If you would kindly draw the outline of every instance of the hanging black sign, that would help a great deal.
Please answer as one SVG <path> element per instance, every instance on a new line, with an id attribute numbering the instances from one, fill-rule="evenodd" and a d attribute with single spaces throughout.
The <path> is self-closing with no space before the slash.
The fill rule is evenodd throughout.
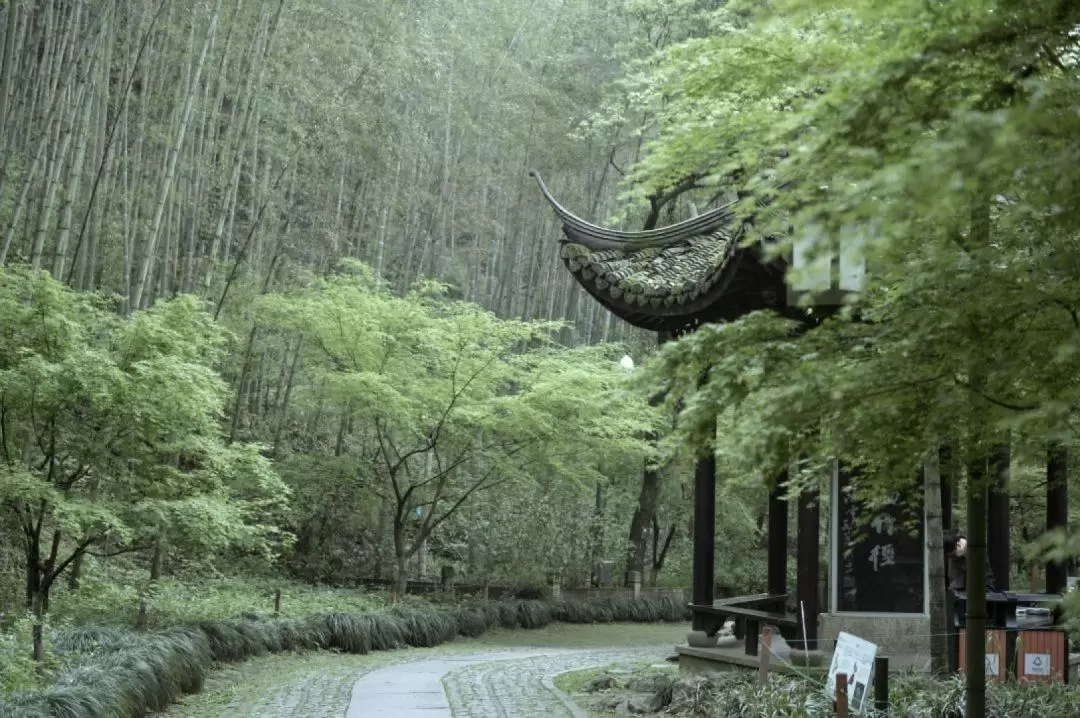
<path id="1" fill-rule="evenodd" d="M 837 484 L 835 545 L 833 555 L 837 571 L 837 611 L 844 612 L 900 613 L 922 614 L 925 610 L 925 515 L 921 482 L 914 482 L 910 490 L 893 494 L 885 505 L 869 505 L 853 494 L 859 482 L 858 474 L 841 464 Z"/>

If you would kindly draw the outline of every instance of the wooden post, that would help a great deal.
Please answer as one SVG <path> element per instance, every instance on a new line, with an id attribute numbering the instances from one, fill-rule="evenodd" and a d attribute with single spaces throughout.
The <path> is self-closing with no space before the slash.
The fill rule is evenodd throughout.
<path id="1" fill-rule="evenodd" d="M 280 587 L 275 591 L 274 604 L 274 615 L 279 616 L 281 611 L 282 593 Z"/>
<path id="2" fill-rule="evenodd" d="M 711 447 L 706 452 L 698 457 L 695 473 L 694 508 L 694 532 L 692 578 L 692 603 L 696 605 L 712 606 L 714 601 L 715 562 L 715 478 L 716 468 L 715 455 Z M 693 630 L 704 630 L 704 625 L 699 625 L 700 621 L 695 613 Z"/>
<path id="3" fill-rule="evenodd" d="M 788 522 L 788 504 L 784 497 L 787 487 L 788 467 L 785 466 L 781 473 L 776 478 L 775 485 L 770 493 L 768 503 L 767 592 L 772 595 L 787 594 Z"/>
<path id="4" fill-rule="evenodd" d="M 638 599 L 641 595 L 642 583 L 641 572 L 637 571 L 630 571 L 630 578 L 633 598 Z"/>
<path id="5" fill-rule="evenodd" d="M 800 608 L 797 612 L 801 626 L 801 630 L 798 635 L 798 642 L 804 651 L 817 650 L 819 604 L 820 544 L 820 510 L 819 506 L 820 492 L 814 488 L 807 488 L 800 495 L 798 500 L 797 539 L 797 567 L 796 584 L 797 604 Z"/>
<path id="6" fill-rule="evenodd" d="M 761 635 L 761 646 L 759 652 L 759 670 L 758 679 L 759 685 L 767 685 L 771 650 L 774 628 L 770 625 L 766 625 Z"/>
<path id="7" fill-rule="evenodd" d="M 147 616 L 148 610 L 147 602 L 145 598 L 140 599 L 136 625 L 138 629 L 142 629 L 146 627 L 148 618 Z"/>
<path id="8" fill-rule="evenodd" d="M 844 673 L 838 673 L 836 677 L 835 696 L 836 716 L 839 718 L 848 718 L 848 706 L 847 683 L 848 676 Z"/>
<path id="9" fill-rule="evenodd" d="M 1064 445 L 1055 442 L 1049 445 L 1047 458 L 1046 523 L 1048 531 L 1067 528 L 1068 520 L 1068 453 Z M 1045 592 L 1050 593 L 1065 593 L 1067 589 L 1066 581 L 1067 567 L 1064 563 L 1047 562 L 1045 569 Z"/>
<path id="10" fill-rule="evenodd" d="M 887 656 L 876 656 L 874 663 L 874 706 L 876 711 L 883 713 L 889 711 L 889 661 Z"/>
<path id="11" fill-rule="evenodd" d="M 1010 584 L 1010 508 L 1009 481 L 1011 454 L 1009 443 L 992 446 L 989 458 L 991 474 L 989 485 L 987 523 L 987 550 L 989 557 L 989 564 L 993 571 L 997 591 L 1008 591 Z"/>

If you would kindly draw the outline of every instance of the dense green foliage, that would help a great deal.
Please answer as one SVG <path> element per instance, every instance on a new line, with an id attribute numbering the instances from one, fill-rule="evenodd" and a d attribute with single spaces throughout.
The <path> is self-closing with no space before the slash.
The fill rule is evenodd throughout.
<path id="1" fill-rule="evenodd" d="M 626 375 L 618 366 L 619 348 L 604 346 L 565 348 L 556 343 L 559 324 L 501 319 L 472 303 L 449 300 L 445 286 L 425 281 L 403 297 L 395 296 L 368 268 L 350 263 L 342 273 L 295 292 L 263 296 L 256 306 L 259 323 L 282 340 L 303 348 L 304 373 L 294 380 L 293 418 L 322 414 L 330 419 L 326 444 L 320 446 L 317 423 L 286 446 L 284 438 L 276 450 L 288 455 L 287 472 L 306 475 L 301 501 L 321 515 L 326 529 L 320 533 L 301 533 L 302 550 L 315 553 L 328 541 L 350 540 L 351 532 L 325 520 L 344 493 L 380 500 L 390 513 L 385 525 L 393 547 L 395 577 L 404 582 L 407 563 L 435 531 L 476 495 L 498 488 L 503 495 L 534 490 L 542 503 L 572 487 L 591 486 L 614 467 L 641 466 L 648 453 L 642 438 L 660 418 L 638 395 L 625 389 Z M 464 534 L 465 549 L 489 536 Z"/>
<path id="2" fill-rule="evenodd" d="M 834 455 L 867 468 L 859 488 L 872 499 L 902 487 L 946 443 L 966 472 L 970 582 L 980 582 L 986 553 L 986 511 L 989 483 L 1009 479 L 991 455 L 1005 444 L 1025 463 L 1048 467 L 1048 453 L 1076 446 L 1078 306 L 1077 173 L 1080 6 L 1065 2 L 1025 4 L 1004 0 L 964 0 L 947 4 L 733 0 L 702 16 L 711 32 L 661 52 L 655 66 L 636 75 L 637 97 L 658 114 L 656 132 L 647 157 L 635 167 L 632 195 L 640 196 L 691 178 L 701 188 L 733 186 L 746 223 L 745 243 L 760 242 L 775 257 L 802 245 L 818 258 L 864 259 L 870 275 L 864 290 L 843 309 L 822 312 L 810 296 L 798 321 L 760 312 L 726 326 L 711 326 L 663 349 L 641 379 L 648 386 L 665 386 L 669 405 L 679 408 L 679 427 L 668 440 L 674 451 L 714 445 L 736 465 L 736 476 L 772 473 L 798 456 L 810 459 L 795 486 L 820 481 L 822 463 Z M 968 716 L 984 715 L 983 660 L 975 641 L 968 650 Z M 1062 532 L 1026 549 L 1056 560 L 1077 554 L 1077 538 Z M 972 631 L 979 631 L 982 597 L 971 602 Z M 792 269 L 789 280 L 815 267 Z"/>
<path id="3" fill-rule="evenodd" d="M 711 32 L 659 53 L 656 66 L 636 75 L 637 99 L 658 112 L 655 138 L 634 176 L 634 193 L 647 193 L 687 176 L 702 176 L 703 186 L 735 184 L 753 220 L 745 240 L 765 239 L 780 253 L 796 242 L 864 256 L 870 269 L 867 290 L 839 313 L 811 313 L 800 323 L 770 314 L 752 314 L 730 325 L 707 327 L 665 349 L 641 374 L 643 385 L 668 387 L 668 402 L 681 408 L 677 430 L 668 437 L 669 454 L 714 442 L 735 478 L 750 479 L 796 455 L 811 457 L 811 467 L 836 454 L 869 467 L 866 491 L 880 495 L 905 482 L 939 443 L 954 441 L 962 467 L 985 462 L 989 447 L 1012 437 L 1017 496 L 1030 495 L 1036 470 L 1044 474 L 1048 441 L 1074 447 L 1077 412 L 1077 235 L 1074 155 L 1080 131 L 1073 107 L 1080 85 L 1077 57 L 1078 10 L 1073 4 L 975 0 L 951 4 L 838 2 L 731 2 L 705 14 Z M 1029 522 L 1019 546 L 1034 540 Z"/>
<path id="4" fill-rule="evenodd" d="M 275 523 L 287 501 L 288 491 L 256 446 L 224 443 L 219 424 L 228 390 L 215 369 L 225 336 L 192 297 L 180 297 L 123 320 L 107 309 L 104 298 L 73 292 L 41 272 L 5 269 L 0 272 L 0 450 L 0 500 L 22 536 L 27 577 L 25 600 L 39 614 L 47 610 L 50 590 L 61 573 L 88 552 L 110 554 L 161 549 L 162 543 L 193 552 L 216 553 L 228 548 L 268 553 L 278 541 Z"/>
<path id="5" fill-rule="evenodd" d="M 720 718 L 736 715 L 752 718 L 816 718 L 834 713 L 833 701 L 819 681 L 799 676 L 770 675 L 768 685 L 763 688 L 751 674 L 726 673 L 704 680 L 686 682 L 675 687 L 673 704 L 669 709 L 673 714 L 709 718 Z M 916 718 L 962 715 L 965 703 L 962 683 L 956 680 L 936 681 L 917 674 L 901 674 L 890 681 L 890 715 L 901 715 Z M 1075 702 L 1075 693 L 1065 686 L 1032 684 L 1007 686 L 995 684 L 989 688 L 987 715 L 998 715 L 1013 718 L 1039 718 L 1044 715 L 1069 715 Z M 861 714 L 875 718 L 882 714 L 870 708 Z"/>

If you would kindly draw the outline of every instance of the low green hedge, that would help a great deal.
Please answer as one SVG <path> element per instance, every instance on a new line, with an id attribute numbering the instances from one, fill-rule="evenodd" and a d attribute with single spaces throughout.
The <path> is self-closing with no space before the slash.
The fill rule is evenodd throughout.
<path id="1" fill-rule="evenodd" d="M 541 601 L 481 602 L 446 608 L 402 603 L 381 614 L 339 612 L 298 618 L 264 619 L 255 616 L 226 620 L 204 621 L 148 633 L 112 628 L 84 628 L 63 632 L 54 637 L 53 648 L 75 667 L 63 671 L 46 690 L 17 692 L 0 699 L 0 714 L 6 718 L 131 718 L 160 710 L 187 693 L 198 692 L 214 662 L 234 662 L 273 652 L 320 649 L 358 654 L 406 647 L 434 647 L 460 636 L 476 637 L 494 628 L 540 629 L 554 621 L 573 623 L 682 621 L 688 617 L 688 609 L 670 598 L 612 598 L 594 601 L 551 604 Z"/>

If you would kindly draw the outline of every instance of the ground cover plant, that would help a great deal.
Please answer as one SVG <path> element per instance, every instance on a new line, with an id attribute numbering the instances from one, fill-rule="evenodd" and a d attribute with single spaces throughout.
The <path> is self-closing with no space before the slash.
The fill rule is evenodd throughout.
<path id="1" fill-rule="evenodd" d="M 621 666 L 601 670 L 591 669 L 560 676 L 556 684 L 569 693 L 594 716 L 613 715 L 620 712 L 659 713 L 685 718 L 816 718 L 833 715 L 835 709 L 822 681 L 799 675 L 770 674 L 768 685 L 760 686 L 755 672 L 728 672 L 680 679 L 673 671 L 664 671 L 647 665 L 630 671 Z M 965 706 L 962 680 L 956 678 L 934 679 L 927 675 L 905 672 L 890 677 L 891 715 L 909 718 L 946 718 L 963 715 Z M 991 684 L 987 693 L 987 715 L 997 718 L 1041 718 L 1075 715 L 1079 697 L 1076 688 L 1057 684 Z M 871 709 L 863 713 L 870 718 L 882 718 L 883 714 Z"/>
<path id="2" fill-rule="evenodd" d="M 197 692 L 216 663 L 231 663 L 272 653 L 317 649 L 359 655 L 408 647 L 433 647 L 453 640 L 458 636 L 475 637 L 493 629 L 541 629 L 558 619 L 570 623 L 655 622 L 685 620 L 685 609 L 669 598 L 606 599 L 575 604 L 528 600 L 501 602 L 473 601 L 441 606 L 418 600 L 401 601 L 383 611 L 367 613 L 337 612 L 278 618 L 255 615 L 219 620 L 197 620 L 159 630 L 138 631 L 122 626 L 84 627 L 56 631 L 52 639 L 55 676 L 51 685 L 35 690 L 17 690 L 0 700 L 0 715 L 16 718 L 119 716 L 139 716 L 162 709 L 186 693 Z"/>
<path id="3" fill-rule="evenodd" d="M 197 619 L 222 619 L 242 614 L 269 615 L 273 612 L 276 592 L 281 591 L 280 615 L 286 617 L 338 611 L 370 612 L 382 609 L 389 600 L 385 592 L 309 584 L 281 577 L 250 575 L 241 577 L 189 572 L 148 581 L 142 568 L 102 565 L 85 574 L 78 590 L 70 590 L 66 585 L 58 587 L 52 606 L 50 619 L 54 625 L 124 624 L 135 625 L 140 604 L 145 600 L 147 626 L 152 628 L 170 626 L 183 621 Z"/>

